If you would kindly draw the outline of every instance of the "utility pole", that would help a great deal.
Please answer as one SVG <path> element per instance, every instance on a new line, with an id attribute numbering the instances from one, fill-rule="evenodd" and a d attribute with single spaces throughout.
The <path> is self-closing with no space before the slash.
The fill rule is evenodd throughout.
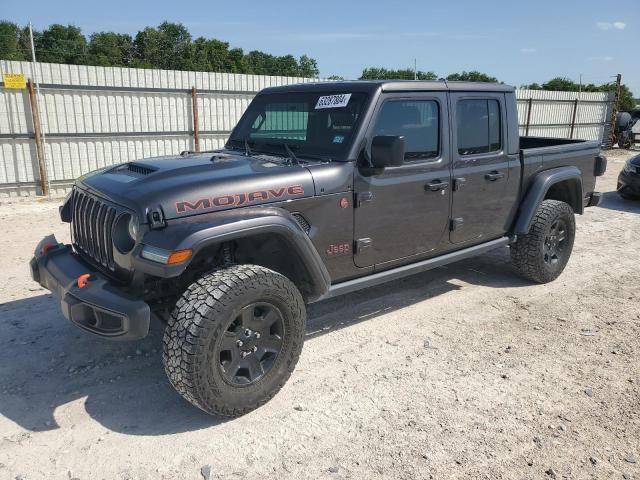
<path id="1" fill-rule="evenodd" d="M 418 59 L 414 58 L 414 80 L 417 80 L 417 60 Z"/>
<path id="2" fill-rule="evenodd" d="M 36 66 L 37 68 L 32 26 L 31 22 L 29 22 L 29 31 L 31 48 L 32 58 L 32 78 L 34 79 L 36 88 L 36 96 L 40 105 L 44 105 L 40 92 L 38 75 L 36 73 Z M 51 198 L 51 188 L 48 164 L 46 153 L 46 134 L 44 129 L 40 128 L 41 132 L 42 156 L 45 170 L 46 182 L 46 192 L 42 192 Z M 36 113 L 37 113 L 40 126 L 41 128 L 42 126 L 40 111 L 39 107 Z"/>
<path id="3" fill-rule="evenodd" d="M 622 75 L 617 73 L 616 80 L 616 84 L 614 100 L 613 105 L 610 122 L 609 143 L 610 148 L 612 148 L 616 140 L 616 136 L 615 131 L 617 115 L 618 111 L 621 92 L 621 83 Z"/>

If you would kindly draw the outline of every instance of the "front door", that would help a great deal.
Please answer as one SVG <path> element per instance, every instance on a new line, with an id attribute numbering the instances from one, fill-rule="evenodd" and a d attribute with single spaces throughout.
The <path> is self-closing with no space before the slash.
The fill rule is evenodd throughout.
<path id="1" fill-rule="evenodd" d="M 503 93 L 463 92 L 451 94 L 453 145 L 452 151 L 453 171 L 453 198 L 450 239 L 452 243 L 476 243 L 498 237 L 506 231 L 506 224 L 513 205 L 514 198 L 506 198 L 513 189 L 508 188 L 510 182 L 519 181 L 514 172 L 510 177 L 510 162 L 515 161 L 507 155 L 505 98 Z"/>
<path id="2" fill-rule="evenodd" d="M 381 171 L 362 167 L 357 170 L 354 184 L 356 197 L 355 210 L 355 264 L 361 268 L 428 253 L 436 249 L 446 236 L 449 218 L 450 198 L 450 180 L 448 110 L 446 93 L 430 92 L 411 94 L 390 94 L 382 96 L 376 108 L 376 113 L 367 133 L 369 151 L 373 135 L 402 135 L 405 139 L 405 162 L 401 166 L 385 168 Z"/>

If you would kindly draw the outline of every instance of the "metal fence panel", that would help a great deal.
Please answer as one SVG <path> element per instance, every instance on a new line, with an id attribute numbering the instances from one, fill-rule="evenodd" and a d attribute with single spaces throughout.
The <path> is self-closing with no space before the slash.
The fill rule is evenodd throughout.
<path id="1" fill-rule="evenodd" d="M 78 176 L 95 169 L 144 157 L 173 154 L 195 148 L 191 89 L 195 86 L 200 150 L 214 150 L 223 146 L 228 134 L 257 92 L 266 87 L 313 81 L 307 78 L 121 68 L 38 63 L 35 68 L 41 87 L 40 111 L 42 131 L 46 134 L 46 148 L 47 168 L 53 193 L 57 195 L 64 193 Z M 21 90 L 9 90 L 2 88 L 0 92 L 0 197 L 40 194 L 37 152 L 34 140 L 34 130 L 28 92 Z M 527 117 L 529 135 L 569 137 L 576 93 L 517 90 L 518 116 L 522 135 L 527 129 Z M 601 139 L 607 115 L 608 94 L 581 93 L 573 128 L 573 138 Z M 0 73 L 23 73 L 29 78 L 35 78 L 32 64 L 28 62 L 0 61 Z"/>
<path id="2" fill-rule="evenodd" d="M 521 135 L 567 138 L 578 138 L 603 142 L 610 106 L 612 99 L 610 94 L 605 92 L 562 92 L 520 89 L 515 92 L 518 104 L 518 117 Z"/>

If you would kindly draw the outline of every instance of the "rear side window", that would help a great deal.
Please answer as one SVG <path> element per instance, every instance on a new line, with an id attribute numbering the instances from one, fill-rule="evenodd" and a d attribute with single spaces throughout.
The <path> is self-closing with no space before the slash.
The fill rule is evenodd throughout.
<path id="1" fill-rule="evenodd" d="M 458 153 L 462 155 L 469 155 L 493 152 L 501 150 L 501 118 L 499 101 L 492 99 L 466 99 L 458 101 L 456 113 Z"/>
<path id="2" fill-rule="evenodd" d="M 405 140 L 405 160 L 411 161 L 437 158 L 439 156 L 440 122 L 439 104 L 432 100 L 391 100 L 384 103 L 377 119 L 373 134 L 375 136 L 381 135 L 390 136 L 403 136 Z"/>

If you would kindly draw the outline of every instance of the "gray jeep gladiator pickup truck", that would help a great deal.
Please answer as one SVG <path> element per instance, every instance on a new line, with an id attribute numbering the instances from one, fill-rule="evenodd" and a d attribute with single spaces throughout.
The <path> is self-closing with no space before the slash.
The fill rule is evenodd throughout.
<path id="1" fill-rule="evenodd" d="M 265 89 L 255 97 L 221 150 L 136 161 L 106 168 L 81 176 L 60 208 L 61 220 L 70 223 L 71 245 L 59 244 L 53 236 L 41 241 L 30 264 L 33 279 L 60 298 L 64 316 L 83 330 L 111 339 L 138 339 L 147 335 L 152 315 L 165 321 L 163 360 L 168 378 L 180 394 L 207 413 L 229 416 L 242 415 L 271 399 L 287 380 L 299 359 L 305 335 L 305 304 L 403 277 L 502 247 L 509 247 L 515 270 L 533 282 L 551 282 L 562 272 L 571 254 L 575 232 L 574 214 L 599 203 L 600 194 L 595 191 L 596 179 L 607 167 L 597 142 L 520 136 L 514 89 L 506 85 L 439 81 L 365 81 L 295 85 Z"/>

